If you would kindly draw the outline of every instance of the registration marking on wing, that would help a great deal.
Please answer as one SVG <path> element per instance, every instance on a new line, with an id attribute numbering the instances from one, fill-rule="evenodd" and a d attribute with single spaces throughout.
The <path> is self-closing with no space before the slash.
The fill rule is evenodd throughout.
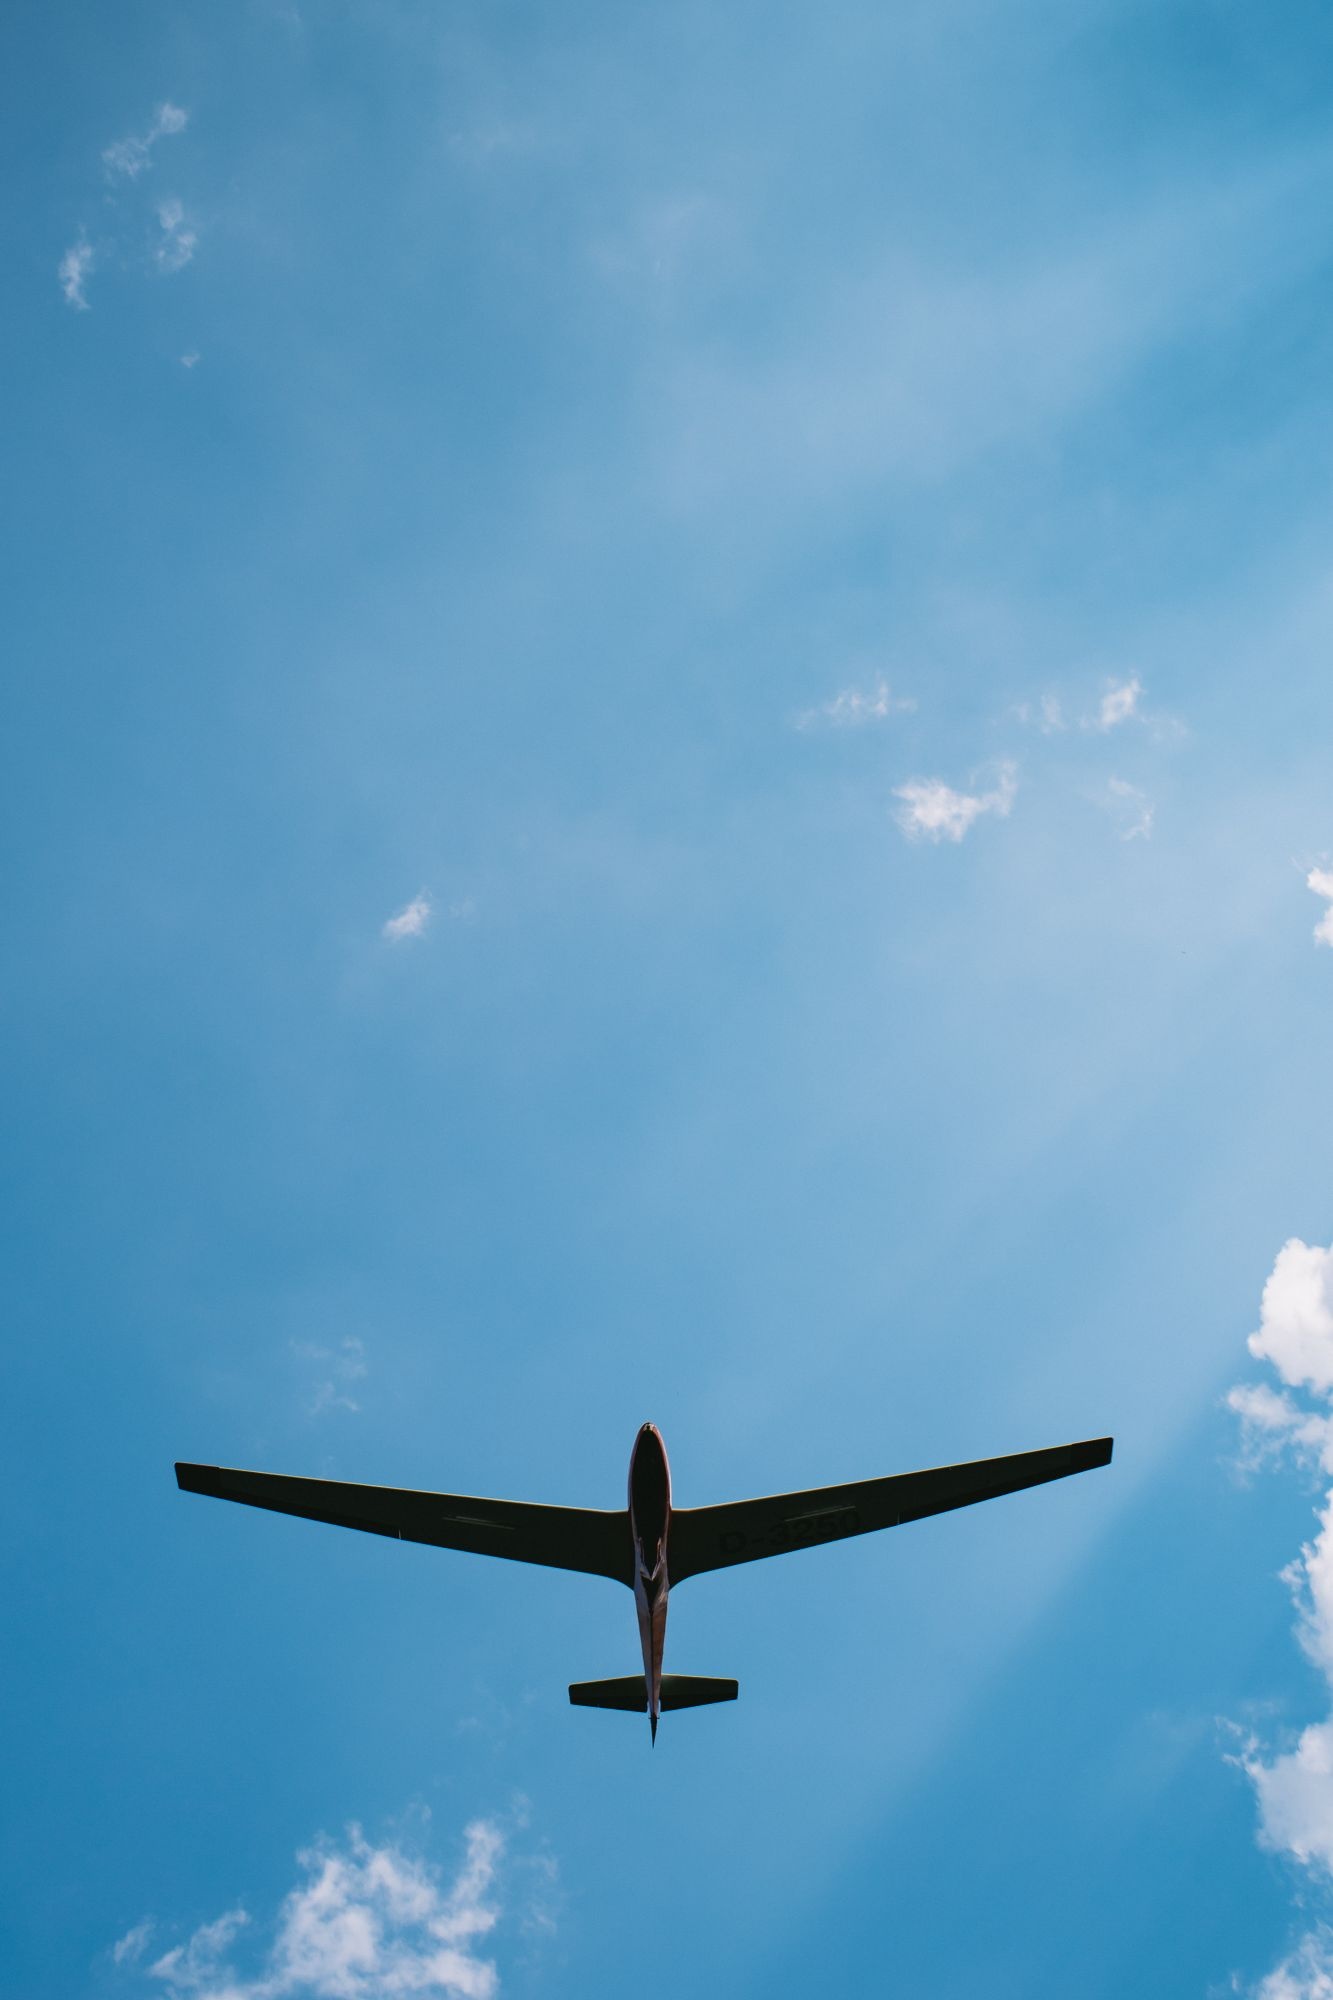
<path id="1" fill-rule="evenodd" d="M 746 1550 L 778 1551 L 811 1545 L 857 1533 L 861 1526 L 858 1510 L 850 1507 L 834 1507 L 800 1515 L 784 1517 L 751 1536 L 738 1529 L 725 1532 L 718 1537 L 719 1552 L 726 1558 L 733 1559 Z"/>

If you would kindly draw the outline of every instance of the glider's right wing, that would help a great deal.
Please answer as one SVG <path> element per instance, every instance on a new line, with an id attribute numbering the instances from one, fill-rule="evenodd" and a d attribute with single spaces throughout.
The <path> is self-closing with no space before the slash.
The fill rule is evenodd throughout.
<path id="1" fill-rule="evenodd" d="M 696 1509 L 672 1509 L 667 1566 L 673 1585 L 695 1574 L 893 1526 L 1101 1466 L 1110 1462 L 1113 1440 L 1102 1438 L 1053 1448 L 818 1489 Z"/>
<path id="2" fill-rule="evenodd" d="M 287 1476 L 178 1462 L 175 1469 L 180 1489 L 403 1540 L 595 1574 L 632 1585 L 632 1552 L 628 1513 L 568 1508 Z"/>

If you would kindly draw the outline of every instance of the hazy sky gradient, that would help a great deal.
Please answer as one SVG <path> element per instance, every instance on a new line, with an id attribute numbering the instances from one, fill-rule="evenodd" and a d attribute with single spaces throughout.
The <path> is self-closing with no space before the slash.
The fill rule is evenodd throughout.
<path id="1" fill-rule="evenodd" d="M 28 9 L 4 30 L 7 703 L 0 804 L 5 843 L 4 1706 L 0 1992 L 22 2000 L 429 1995 L 920 1994 L 944 2000 L 1327 1995 L 1333 1781 L 1318 1519 L 1333 1347 L 1329 1071 L 1333 565 L 1333 22 L 1323 8 L 956 1 L 892 8 L 287 6 Z M 629 1593 L 180 1497 L 173 1458 L 611 1507 L 640 1422 L 662 1426 L 683 1505 L 1116 1432 L 1112 1470 L 884 1536 L 692 1583 L 673 1602 L 669 1666 L 741 1679 L 736 1706 L 666 1718 L 655 1752 L 632 1719 L 568 1710 L 565 1683 L 634 1669 Z"/>

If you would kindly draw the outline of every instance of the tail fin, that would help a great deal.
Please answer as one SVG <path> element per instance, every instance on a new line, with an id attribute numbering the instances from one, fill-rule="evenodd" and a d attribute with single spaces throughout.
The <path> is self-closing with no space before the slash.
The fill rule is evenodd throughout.
<path id="1" fill-rule="evenodd" d="M 570 1684 L 569 1696 L 571 1704 L 641 1713 L 647 1710 L 646 1684 L 642 1674 L 593 1682 Z M 661 1710 L 666 1711 L 737 1699 L 739 1685 L 735 1680 L 664 1674 L 661 1684 Z"/>

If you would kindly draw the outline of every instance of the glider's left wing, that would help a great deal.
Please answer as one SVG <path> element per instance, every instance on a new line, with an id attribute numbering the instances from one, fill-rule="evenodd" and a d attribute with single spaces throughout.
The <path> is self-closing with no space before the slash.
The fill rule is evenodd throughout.
<path id="1" fill-rule="evenodd" d="M 1113 1440 L 1105 1437 L 1059 1447 L 836 1486 L 697 1509 L 672 1509 L 669 1532 L 668 1569 L 673 1585 L 689 1576 L 904 1523 L 1110 1463 Z"/>
<path id="2" fill-rule="evenodd" d="M 403 1540 L 605 1576 L 632 1584 L 632 1547 L 627 1513 L 577 1509 L 286 1476 L 178 1462 L 175 1469 L 180 1489 Z"/>

